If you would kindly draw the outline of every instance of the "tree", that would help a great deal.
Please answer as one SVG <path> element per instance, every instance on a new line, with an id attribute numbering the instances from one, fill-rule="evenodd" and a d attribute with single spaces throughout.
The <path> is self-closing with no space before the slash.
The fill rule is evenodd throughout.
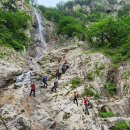
<path id="1" fill-rule="evenodd" d="M 4 3 L 3 4 L 5 10 L 9 10 L 15 12 L 17 11 L 16 4 L 16 0 L 10 0 Z"/>

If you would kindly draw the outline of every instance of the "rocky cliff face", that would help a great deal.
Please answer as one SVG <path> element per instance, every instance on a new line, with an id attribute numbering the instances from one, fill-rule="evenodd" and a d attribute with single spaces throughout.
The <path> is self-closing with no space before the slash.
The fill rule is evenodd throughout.
<path id="1" fill-rule="evenodd" d="M 43 42 L 35 40 L 35 44 L 31 46 L 27 53 L 22 54 L 17 52 L 10 48 L 0 47 L 0 130 L 115 130 L 115 124 L 122 122 L 130 122 L 130 95 L 129 97 L 130 89 L 130 62 L 128 61 L 124 63 L 117 67 L 114 67 L 110 59 L 102 54 L 92 52 L 88 47 L 84 49 L 84 44 L 82 41 L 78 41 L 78 39 L 70 39 L 66 40 L 66 47 L 61 46 L 56 43 L 60 40 L 55 34 L 55 25 L 52 23 L 40 18 L 40 23 L 38 19 L 35 22 L 34 27 L 37 33 L 44 37 Z M 51 89 L 55 80 L 55 71 L 57 68 L 61 68 L 63 63 L 66 58 L 70 67 L 66 73 L 62 75 L 60 81 L 59 79 L 58 84 L 57 92 L 52 92 Z M 86 95 L 93 104 L 93 108 L 89 108 L 89 115 L 85 115 L 84 111 L 83 96 Z M 29 97 L 30 90 L 30 86 L 32 81 L 36 81 L 36 97 Z M 49 77 L 48 87 L 46 90 L 43 86 L 42 77 L 46 75 Z M 73 95 L 74 91 L 77 91 L 79 95 L 78 100 L 78 107 L 73 101 Z M 26 7 L 24 7 L 24 1 L 17 1 L 18 5 L 17 6 L 26 11 Z M 116 85 L 116 88 L 114 88 L 114 95 L 111 95 L 110 91 L 107 87 L 109 83 L 109 87 Z M 113 115 L 104 118 L 100 115 L 103 113 L 110 113 Z M 76 87 L 73 83 L 74 80 L 80 82 Z M 42 31 L 41 29 L 39 33 L 39 26 L 43 26 Z M 41 43 L 47 43 L 47 48 Z M 34 34 L 35 38 L 39 35 Z M 71 42 L 71 46 L 67 45 Z M 41 32 L 44 30 L 44 33 Z"/>
<path id="2" fill-rule="evenodd" d="M 77 1 L 79 0 L 75 1 L 72 5 L 73 6 L 66 6 L 66 10 L 69 10 L 77 12 L 77 11 L 82 10 L 88 14 L 92 14 L 91 13 L 101 10 L 99 11 L 109 13 L 111 12 L 114 14 L 112 15 L 117 15 L 119 10 L 121 10 L 126 6 L 130 5 L 130 2 L 127 0 L 93 0 L 79 1 L 81 0 Z"/>
<path id="3" fill-rule="evenodd" d="M 42 130 L 46 129 L 55 130 L 87 130 L 112 130 L 112 126 L 116 123 L 122 121 L 130 121 L 129 115 L 130 111 L 129 107 L 130 101 L 130 96 L 123 93 L 122 98 L 117 95 L 113 97 L 107 97 L 107 92 L 105 88 L 105 84 L 107 80 L 109 72 L 111 69 L 111 61 L 103 55 L 99 53 L 86 53 L 80 48 L 74 45 L 75 46 L 71 46 L 63 47 L 57 50 L 53 50 L 44 55 L 38 62 L 40 71 L 32 70 L 31 72 L 27 72 L 23 73 L 22 77 L 23 81 L 17 80 L 16 84 L 9 85 L 8 90 L 4 91 L 0 98 L 1 106 L 0 110 L 1 112 L 1 122 L 0 126 L 1 130 L 5 130 L 7 128 L 13 130 L 19 130 L 23 129 L 25 130 L 29 129 L 36 130 Z M 59 86 L 56 93 L 50 91 L 53 85 L 55 69 L 61 66 L 64 61 L 65 56 L 70 66 L 66 73 L 62 75 L 61 79 L 59 81 Z M 82 96 L 87 88 L 87 91 L 91 89 L 95 94 L 97 93 L 101 94 L 99 99 L 94 97 L 94 95 L 88 98 L 93 104 L 93 109 L 91 108 L 89 109 L 90 115 L 85 115 L 83 111 L 83 105 Z M 36 97 L 29 97 L 30 87 L 30 80 L 36 81 L 36 87 L 37 85 L 36 93 Z M 80 77 L 82 82 L 77 88 L 72 88 L 72 80 L 76 77 Z M 47 89 L 43 88 L 42 80 L 41 76 L 46 75 L 49 77 L 48 87 Z M 115 116 L 108 118 L 101 118 L 99 115 L 100 112 L 113 112 Z M 79 105 L 74 104 L 72 95 L 74 91 L 78 91 L 79 95 L 78 101 Z M 119 67 L 118 73 L 119 77 L 122 70 L 129 69 L 129 66 L 127 69 L 128 63 Z M 90 74 L 94 75 L 90 79 Z M 125 82 L 122 78 L 121 82 Z M 125 69 L 120 69 L 122 67 Z M 122 92 L 121 90 L 118 92 Z"/>

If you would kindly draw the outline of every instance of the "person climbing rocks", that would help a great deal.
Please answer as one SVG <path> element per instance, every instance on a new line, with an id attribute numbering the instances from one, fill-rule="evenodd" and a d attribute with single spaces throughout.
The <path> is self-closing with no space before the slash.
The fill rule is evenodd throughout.
<path id="1" fill-rule="evenodd" d="M 48 77 L 46 76 L 43 77 L 44 88 L 47 88 L 48 85 L 47 80 L 48 82 Z"/>
<path id="2" fill-rule="evenodd" d="M 69 70 L 69 65 L 66 63 L 68 63 L 66 59 L 62 66 L 62 70 L 61 68 L 62 72 L 63 75 L 67 70 L 68 68 Z"/>
<path id="3" fill-rule="evenodd" d="M 78 94 L 75 90 L 73 95 L 74 97 L 74 98 L 73 102 L 77 104 L 78 107 Z"/>
<path id="4" fill-rule="evenodd" d="M 87 97 L 84 97 L 83 100 L 85 108 L 84 112 L 85 110 L 85 114 L 88 114 L 89 116 L 89 109 L 88 111 L 89 101 Z"/>
<path id="5" fill-rule="evenodd" d="M 56 69 L 56 78 L 60 79 L 61 75 L 60 71 L 58 70 L 60 69 Z"/>
<path id="6" fill-rule="evenodd" d="M 52 92 L 56 92 L 56 90 L 58 86 L 58 80 L 56 79 L 55 78 L 54 85 L 51 90 Z"/>
<path id="7" fill-rule="evenodd" d="M 33 92 L 33 96 L 36 97 L 35 93 L 36 87 L 35 82 L 32 82 L 31 87 L 30 98 Z"/>

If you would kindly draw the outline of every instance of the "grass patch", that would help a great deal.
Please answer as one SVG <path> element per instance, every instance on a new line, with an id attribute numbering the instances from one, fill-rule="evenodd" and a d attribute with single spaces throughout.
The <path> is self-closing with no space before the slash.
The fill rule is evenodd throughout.
<path id="1" fill-rule="evenodd" d="M 99 115 L 102 119 L 103 118 L 113 117 L 115 115 L 111 112 L 100 112 Z"/>
<path id="2" fill-rule="evenodd" d="M 96 94 L 95 92 L 94 98 L 96 99 L 100 99 L 101 95 L 97 92 Z"/>
<path id="3" fill-rule="evenodd" d="M 91 72 L 92 73 L 88 73 L 87 78 L 89 81 L 93 81 L 94 79 L 95 78 L 93 73 Z"/>
<path id="4" fill-rule="evenodd" d="M 113 130 L 130 130 L 130 123 L 122 122 L 118 123 L 115 124 L 115 129 Z"/>
<path id="5" fill-rule="evenodd" d="M 76 88 L 82 84 L 82 80 L 78 77 L 75 78 L 71 80 L 72 88 Z"/>
<path id="6" fill-rule="evenodd" d="M 130 78 L 130 72 L 128 71 L 129 72 L 124 72 L 122 76 L 124 79 L 128 79 L 129 76 Z"/>
<path id="7" fill-rule="evenodd" d="M 100 97 L 100 95 L 97 91 L 96 93 L 90 88 L 85 88 L 85 90 L 83 96 L 91 96 L 92 98 L 92 95 L 95 99 L 99 99 Z"/>
<path id="8" fill-rule="evenodd" d="M 112 96 L 116 94 L 116 84 L 109 82 L 105 85 L 105 87 L 109 93 L 109 94 L 113 95 Z"/>
<path id="9" fill-rule="evenodd" d="M 6 54 L 2 52 L 0 52 L 0 59 L 2 59 L 6 57 Z"/>

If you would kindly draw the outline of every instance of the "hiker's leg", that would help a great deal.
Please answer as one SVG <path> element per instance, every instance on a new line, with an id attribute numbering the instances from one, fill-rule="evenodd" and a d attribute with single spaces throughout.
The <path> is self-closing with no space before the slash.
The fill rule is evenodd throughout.
<path id="1" fill-rule="evenodd" d="M 46 81 L 46 89 L 48 85 Z"/>
<path id="2" fill-rule="evenodd" d="M 86 113 L 89 115 L 88 107 L 86 105 Z"/>
<path id="3" fill-rule="evenodd" d="M 78 101 L 76 97 L 76 103 L 78 107 Z"/>
<path id="4" fill-rule="evenodd" d="M 44 83 L 44 89 L 45 87 L 45 81 Z"/>
<path id="5" fill-rule="evenodd" d="M 53 92 L 54 87 L 52 87 L 51 90 Z"/>
<path id="6" fill-rule="evenodd" d="M 32 94 L 32 89 L 30 92 L 30 97 Z"/>
<path id="7" fill-rule="evenodd" d="M 35 89 L 33 92 L 34 97 L 36 97 L 35 93 Z"/>
<path id="8" fill-rule="evenodd" d="M 74 98 L 73 102 L 75 103 L 76 99 Z"/>
<path id="9" fill-rule="evenodd" d="M 54 89 L 56 93 L 56 85 L 54 88 Z"/>

